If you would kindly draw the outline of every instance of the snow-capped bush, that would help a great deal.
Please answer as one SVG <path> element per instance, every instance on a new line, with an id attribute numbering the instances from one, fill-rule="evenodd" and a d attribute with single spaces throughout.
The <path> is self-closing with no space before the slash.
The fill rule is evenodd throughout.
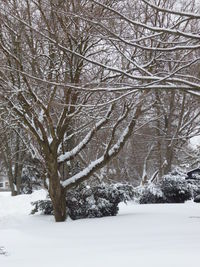
<path id="1" fill-rule="evenodd" d="M 180 173 L 177 172 L 173 172 L 169 174 L 165 176 L 164 176 L 161 182 L 160 187 L 168 203 L 182 203 L 192 198 L 191 188 L 185 179 Z"/>
<path id="2" fill-rule="evenodd" d="M 32 165 L 28 166 L 25 166 L 23 169 L 21 180 L 21 193 L 26 194 L 30 194 L 35 190 L 41 189 L 42 187 L 42 180 L 40 172 L 40 170 L 34 166 L 30 166 Z"/>
<path id="3" fill-rule="evenodd" d="M 163 177 L 161 181 L 157 184 L 149 184 L 144 187 L 138 187 L 137 192 L 138 197 L 139 199 L 139 203 L 143 204 L 152 203 L 182 203 L 187 200 L 191 199 L 193 195 L 193 191 L 197 190 L 196 191 L 195 195 L 199 192 L 197 187 L 193 186 L 186 181 L 188 180 L 185 180 L 186 175 L 180 171 L 176 170 Z"/>
<path id="4" fill-rule="evenodd" d="M 117 189 L 119 191 L 121 198 L 121 202 L 125 202 L 127 201 L 134 200 L 136 191 L 134 187 L 130 184 L 126 183 L 127 184 L 118 183 L 117 184 L 113 184 L 111 185 L 112 187 Z"/>
<path id="5" fill-rule="evenodd" d="M 101 217 L 106 216 L 115 216 L 118 212 L 118 205 L 120 202 L 130 200 L 133 194 L 133 187 L 128 185 L 118 184 L 112 184 L 110 185 L 104 184 L 99 186 L 91 187 L 80 187 L 75 190 L 70 192 L 67 197 L 67 205 L 69 209 L 69 214 L 72 219 L 89 218 Z"/>
<path id="6" fill-rule="evenodd" d="M 53 207 L 52 203 L 50 199 L 46 199 L 44 200 L 39 200 L 31 203 L 34 207 L 34 208 L 31 212 L 31 214 L 34 214 L 40 211 L 44 214 L 47 215 L 53 215 Z"/>
<path id="7" fill-rule="evenodd" d="M 148 186 L 143 187 L 143 191 L 141 188 L 140 192 L 139 203 L 142 204 L 149 204 L 162 203 L 166 203 L 166 199 L 159 185 L 157 185 L 150 183 L 152 184 L 146 185 Z"/>
<path id="8" fill-rule="evenodd" d="M 187 182 L 190 188 L 191 194 L 192 194 L 192 198 L 194 198 L 198 195 L 200 195 L 200 182 L 199 180 L 189 179 L 188 178 Z"/>
<path id="9" fill-rule="evenodd" d="M 194 202 L 199 203 L 200 203 L 200 195 L 197 195 L 196 197 L 195 195 Z"/>
<path id="10" fill-rule="evenodd" d="M 118 212 L 118 208 L 119 200 L 118 195 L 113 192 L 109 190 L 105 190 L 101 188 L 97 187 L 93 188 L 83 188 L 70 193 L 67 197 L 67 204 L 70 218 L 74 220 L 86 218 L 92 218 L 108 216 L 113 216 L 117 214 Z"/>
<path id="11" fill-rule="evenodd" d="M 118 212 L 118 204 L 121 202 L 125 202 L 133 198 L 134 193 L 134 189 L 131 185 L 123 184 L 112 184 L 110 185 L 106 184 L 92 187 L 86 186 L 79 186 L 77 189 L 69 191 L 66 198 L 67 209 L 68 207 L 69 216 L 74 220 L 84 218 L 91 218 L 109 216 L 115 216 Z M 45 214 L 53 214 L 53 207 L 50 199 L 45 200 L 40 200 L 32 203 L 34 207 L 31 214 L 41 211 Z"/>

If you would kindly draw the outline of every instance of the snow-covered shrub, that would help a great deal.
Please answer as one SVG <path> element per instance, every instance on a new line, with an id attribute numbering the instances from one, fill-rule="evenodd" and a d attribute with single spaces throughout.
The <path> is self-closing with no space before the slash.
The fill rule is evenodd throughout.
<path id="1" fill-rule="evenodd" d="M 121 202 L 125 202 L 127 201 L 134 200 L 136 192 L 134 187 L 130 184 L 126 183 L 127 184 L 118 183 L 117 184 L 113 184 L 111 185 L 112 187 L 117 189 L 119 192 L 121 200 Z"/>
<path id="2" fill-rule="evenodd" d="M 53 207 L 52 203 L 50 199 L 46 199 L 44 200 L 39 200 L 31 203 L 34 207 L 34 208 L 31 212 L 31 214 L 34 214 L 40 211 L 44 214 L 47 215 L 53 215 Z"/>
<path id="3" fill-rule="evenodd" d="M 183 202 L 192 198 L 191 188 L 185 179 L 180 173 L 176 172 L 172 172 L 165 176 L 163 178 L 160 185 L 162 191 L 168 203 L 183 203 Z"/>
<path id="4" fill-rule="evenodd" d="M 183 202 L 192 198 L 192 191 L 194 190 L 189 183 L 185 179 L 186 175 L 182 172 L 178 170 L 176 170 L 166 175 L 165 175 L 159 183 L 155 185 L 154 184 L 150 184 L 140 189 L 140 194 L 139 203 L 143 204 L 152 203 L 183 203 Z"/>
<path id="5" fill-rule="evenodd" d="M 194 198 L 198 195 L 200 195 L 200 180 L 188 179 L 187 182 L 190 188 L 192 195 L 193 199 Z"/>
<path id="6" fill-rule="evenodd" d="M 159 185 L 156 185 L 152 183 L 150 184 L 149 184 L 141 189 L 140 187 L 140 192 L 139 203 L 142 204 L 149 204 L 162 203 L 166 203 L 166 199 Z"/>
<path id="7" fill-rule="evenodd" d="M 36 166 L 28 165 L 30 166 L 26 166 L 23 168 L 21 180 L 21 192 L 24 194 L 30 194 L 35 190 L 41 189 L 42 187 L 42 180 L 40 172 L 37 167 L 39 166 L 34 167 Z"/>
<path id="8" fill-rule="evenodd" d="M 134 200 L 133 198 L 134 202 L 139 203 L 140 203 L 140 199 L 144 193 L 144 191 L 145 191 L 147 186 L 140 185 L 134 188 Z"/>
<path id="9" fill-rule="evenodd" d="M 118 204 L 124 200 L 124 196 L 122 192 L 112 185 L 101 185 L 93 187 L 82 186 L 70 192 L 67 196 L 67 204 L 70 217 L 74 220 L 84 218 L 91 218 L 109 216 L 115 216 L 118 212 Z"/>
<path id="10" fill-rule="evenodd" d="M 197 195 L 196 197 L 195 195 L 194 202 L 199 203 L 200 203 L 200 195 Z"/>
<path id="11" fill-rule="evenodd" d="M 67 209 L 68 207 L 69 216 L 74 220 L 84 218 L 91 218 L 109 216 L 115 216 L 118 212 L 118 204 L 121 202 L 125 202 L 129 200 L 133 197 L 134 193 L 134 189 L 131 185 L 125 184 L 112 184 L 110 185 L 106 184 L 92 187 L 86 186 L 80 186 L 74 190 L 69 191 L 66 198 Z M 40 211 L 44 214 L 53 214 L 53 208 L 50 198 L 45 200 L 41 200 L 31 203 L 34 207 L 31 214 L 37 213 L 36 212 Z"/>

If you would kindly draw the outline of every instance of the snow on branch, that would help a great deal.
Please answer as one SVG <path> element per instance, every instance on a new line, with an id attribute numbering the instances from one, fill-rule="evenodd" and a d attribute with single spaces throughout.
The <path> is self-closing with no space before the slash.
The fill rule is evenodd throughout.
<path id="1" fill-rule="evenodd" d="M 163 80 L 155 74 L 153 76 L 143 75 L 134 75 L 122 69 L 123 68 L 113 67 L 108 65 L 90 58 L 66 47 L 56 41 L 45 34 L 36 29 L 27 23 L 23 20 L 13 15 L 12 16 L 27 27 L 31 29 L 57 46 L 61 50 L 74 55 L 93 65 L 100 67 L 109 71 L 123 75 L 128 78 L 140 81 L 149 83 L 149 81 L 154 81 L 159 83 Z M 148 25 L 135 21 L 133 21 L 125 16 L 121 13 L 105 5 L 99 3 L 93 0 L 90 0 L 93 2 L 104 7 L 120 16 L 123 19 L 131 24 L 145 28 L 153 31 L 154 32 L 174 34 L 180 36 L 184 36 L 192 40 L 200 39 L 200 35 L 196 34 L 191 34 L 187 32 L 183 32 L 169 28 L 152 27 Z M 183 84 L 188 85 L 188 89 L 192 89 L 193 86 L 199 88 L 199 84 L 194 84 L 196 83 L 190 81 L 183 78 L 180 79 L 176 78 L 170 78 L 166 77 L 168 82 L 172 82 L 176 85 L 177 89 L 182 89 Z M 35 77 L 23 71 L 19 70 L 14 70 L 32 79 L 35 79 L 39 81 L 54 85 L 67 87 L 65 84 L 57 83 L 49 81 L 45 81 L 41 78 Z M 177 46 L 178 49 L 190 50 L 199 49 L 200 47 L 198 44 L 194 46 L 192 45 L 181 46 Z M 130 87 L 126 88 L 111 88 L 113 89 L 105 88 L 97 88 L 96 90 L 110 91 L 125 90 L 130 89 Z M 70 87 L 79 90 L 89 90 L 84 87 L 75 85 L 71 85 Z M 136 85 L 133 89 L 137 88 L 142 90 L 145 89 L 158 89 L 156 88 L 145 88 L 145 84 L 141 87 Z M 170 48 L 163 48 L 166 53 L 168 49 L 170 51 L 174 51 L 175 47 Z M 148 49 L 154 49 L 152 46 Z M 157 52 L 159 48 L 157 46 L 156 50 Z M 95 89 L 88 89 L 91 90 L 95 91 Z M 142 46 L 141 49 L 145 49 Z M 182 84 L 176 84 L 180 82 Z"/>
<path id="2" fill-rule="evenodd" d="M 94 161 L 93 161 L 85 168 L 81 171 L 75 175 L 66 180 L 61 182 L 61 183 L 64 188 L 68 188 L 81 182 L 82 182 L 90 177 L 93 173 L 101 168 L 119 153 L 123 147 L 127 140 L 131 134 L 136 124 L 136 121 L 142 112 L 141 110 L 141 106 L 139 105 L 135 113 L 127 127 L 126 127 L 118 140 L 108 151 L 106 150 L 104 154 L 100 157 Z"/>
<path id="3" fill-rule="evenodd" d="M 200 92 L 200 88 L 198 89 L 199 91 L 189 90 L 188 89 L 188 93 L 192 94 L 196 96 L 200 97 Z"/>
<path id="4" fill-rule="evenodd" d="M 77 155 L 88 143 L 94 135 L 108 120 L 111 114 L 113 109 L 113 105 L 111 105 L 108 110 L 104 118 L 103 118 L 98 122 L 95 125 L 88 133 L 80 143 L 74 148 L 70 151 L 68 151 L 62 155 L 61 154 L 58 158 L 58 162 L 60 163 L 69 160 Z"/>
<path id="5" fill-rule="evenodd" d="M 185 12 L 175 11 L 170 9 L 164 8 L 162 8 L 157 5 L 153 4 L 149 1 L 145 0 L 140 0 L 143 2 L 147 5 L 154 9 L 155 9 L 161 12 L 168 13 L 176 15 L 183 16 L 187 17 L 191 19 L 200 19 L 200 14 Z"/>
<path id="6" fill-rule="evenodd" d="M 137 26 L 141 27 L 145 29 L 147 29 L 153 32 L 158 32 L 167 33 L 180 36 L 183 36 L 187 38 L 196 39 L 200 40 L 200 35 L 198 34 L 188 33 L 183 31 L 171 29 L 171 28 L 158 27 L 150 26 L 146 24 L 142 23 L 138 21 L 133 20 L 129 18 L 113 8 L 105 4 L 99 2 L 95 0 L 89 0 L 96 4 L 103 7 L 108 10 L 109 10 L 120 17 L 120 18 L 129 23 L 135 26 Z"/>

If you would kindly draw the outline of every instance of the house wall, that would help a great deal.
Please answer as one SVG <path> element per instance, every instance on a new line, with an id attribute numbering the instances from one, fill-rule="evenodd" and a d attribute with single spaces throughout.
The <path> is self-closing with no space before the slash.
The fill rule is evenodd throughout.
<path id="1" fill-rule="evenodd" d="M 3 181 L 3 183 L 1 180 L 0 184 L 0 188 L 4 189 L 8 189 L 9 187 L 9 183 L 6 181 L 7 182 Z"/>
<path id="2" fill-rule="evenodd" d="M 7 181 L 6 177 L 0 176 L 0 191 L 9 191 L 10 189 L 8 179 Z"/>

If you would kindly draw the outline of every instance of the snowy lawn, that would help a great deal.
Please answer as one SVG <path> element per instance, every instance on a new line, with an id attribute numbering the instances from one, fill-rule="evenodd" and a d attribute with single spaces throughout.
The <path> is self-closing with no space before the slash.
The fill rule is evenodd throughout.
<path id="1" fill-rule="evenodd" d="M 115 217 L 109 217 L 97 219 L 88 219 L 73 221 L 69 220 L 63 223 L 55 223 L 52 216 L 34 215 L 29 215 L 31 208 L 30 202 L 45 197 L 44 191 L 39 191 L 31 195 L 25 195 L 17 197 L 10 197 L 8 193 L 0 193 L 0 267 L 53 267 L 64 267 L 66 266 L 73 267 L 179 267 L 198 266 L 199 262 L 200 246 L 200 204 L 189 202 L 182 204 L 137 205 L 133 204 L 125 205 L 121 205 L 119 215 Z M 4 253 L 6 249 L 7 255 L 1 253 L 1 249 Z"/>

